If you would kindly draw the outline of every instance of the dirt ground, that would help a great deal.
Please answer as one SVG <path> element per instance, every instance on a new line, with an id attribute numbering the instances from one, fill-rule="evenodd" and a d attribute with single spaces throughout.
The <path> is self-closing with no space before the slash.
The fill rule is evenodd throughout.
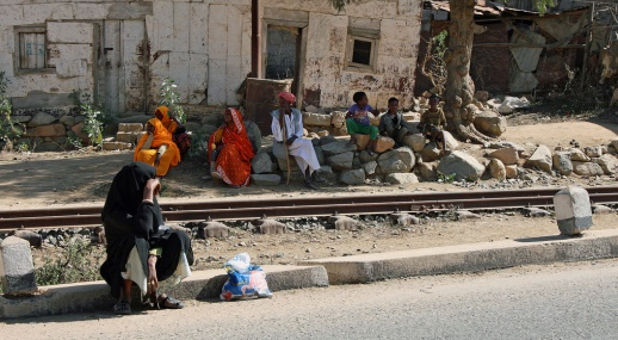
<path id="1" fill-rule="evenodd" d="M 131 161 L 132 152 L 106 152 L 75 151 L 62 153 L 0 153 L 0 210 L 19 209 L 65 205 L 99 205 L 103 202 L 113 176 L 125 164 Z M 163 182 L 162 202 L 220 199 L 232 200 L 237 196 L 264 197 L 319 196 L 348 195 L 352 193 L 374 193 L 429 191 L 452 191 L 465 190 L 460 186 L 446 183 L 424 182 L 403 187 L 386 185 L 376 186 L 337 186 L 323 187 L 319 192 L 309 191 L 299 182 L 293 183 L 289 186 L 266 187 L 250 186 L 246 188 L 234 189 L 223 186 L 207 178 L 206 164 L 204 160 L 188 159 L 172 170 Z M 593 121 L 574 121 L 545 123 L 542 119 L 537 124 L 510 126 L 502 139 L 522 144 L 529 143 L 543 143 L 553 148 L 558 145 L 567 146 L 570 140 L 575 139 L 583 146 L 606 144 L 617 137 L 618 125 Z M 572 176 L 568 179 L 562 180 L 556 179 L 554 185 L 562 185 L 574 182 L 590 185 L 590 181 Z M 479 145 L 464 145 L 465 149 L 473 154 L 482 152 Z M 493 181 L 487 181 L 476 189 L 490 189 L 489 184 Z M 606 182 L 615 180 L 607 177 Z"/>

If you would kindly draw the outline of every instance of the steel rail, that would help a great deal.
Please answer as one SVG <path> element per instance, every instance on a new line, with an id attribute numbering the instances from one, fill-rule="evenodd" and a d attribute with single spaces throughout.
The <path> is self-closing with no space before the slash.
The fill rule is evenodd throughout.
<path id="1" fill-rule="evenodd" d="M 348 204 L 406 201 L 412 202 L 434 200 L 481 199 L 508 197 L 521 197 L 552 196 L 560 189 L 528 189 L 527 190 L 489 191 L 457 192 L 422 193 L 399 194 L 393 195 L 374 195 L 352 196 L 326 197 L 295 198 L 285 199 L 215 201 L 161 204 L 162 211 L 196 210 L 229 209 L 266 207 L 324 205 L 350 203 Z M 79 215 L 88 215 L 99 214 L 103 206 L 93 206 L 91 207 L 79 207 L 48 209 L 14 210 L 0 210 L 0 220 L 9 218 L 24 217 Z M 587 188 L 589 194 L 618 193 L 618 186 L 607 186 L 603 187 L 593 187 Z"/>
<path id="2" fill-rule="evenodd" d="M 553 196 L 559 189 L 543 189 L 537 190 L 495 191 L 432 193 L 424 193 L 393 195 L 340 197 L 257 200 L 213 202 L 179 203 L 162 205 L 163 216 L 170 222 L 207 220 L 247 220 L 260 218 L 264 216 L 274 217 L 327 216 L 337 214 L 357 214 L 362 215 L 391 213 L 395 211 L 417 212 L 421 211 L 454 209 L 452 208 L 477 210 L 482 209 L 515 208 L 529 206 L 549 206 L 553 204 Z M 100 207 L 45 209 L 17 211 L 0 211 L 0 230 L 11 230 L 17 228 L 66 227 L 101 225 Z M 618 186 L 589 188 L 590 200 L 595 203 L 618 203 Z"/>

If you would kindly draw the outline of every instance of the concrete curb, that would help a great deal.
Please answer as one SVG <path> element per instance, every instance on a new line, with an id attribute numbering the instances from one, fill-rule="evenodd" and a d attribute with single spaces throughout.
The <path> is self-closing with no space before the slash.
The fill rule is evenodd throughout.
<path id="1" fill-rule="evenodd" d="M 365 283 L 384 279 L 463 272 L 476 272 L 522 265 L 541 264 L 562 261 L 572 261 L 589 260 L 618 257 L 618 229 L 588 231 L 580 238 L 571 238 L 563 236 L 554 236 L 491 242 L 383 253 L 369 254 L 353 256 L 302 261 L 300 265 L 323 265 L 327 270 L 330 284 L 342 284 Z"/>
<path id="2" fill-rule="evenodd" d="M 33 297 L 10 299 L 0 296 L 0 319 L 7 319 L 83 312 L 102 311 L 111 311 L 111 306 L 116 302 L 110 295 L 109 288 L 104 281 L 91 282 L 40 287 L 41 294 Z M 327 273 L 324 267 L 320 266 L 263 266 L 270 289 L 274 292 L 283 290 L 313 287 L 324 287 L 329 285 Z M 218 298 L 222 287 L 227 277 L 222 270 L 196 271 L 188 278 L 175 287 L 169 294 L 180 299 L 203 299 Z"/>

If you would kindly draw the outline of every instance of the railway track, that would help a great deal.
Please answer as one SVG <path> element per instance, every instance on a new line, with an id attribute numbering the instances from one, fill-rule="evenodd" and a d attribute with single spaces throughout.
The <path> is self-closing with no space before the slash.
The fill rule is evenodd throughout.
<path id="1" fill-rule="evenodd" d="M 457 192 L 395 194 L 389 195 L 364 195 L 340 197 L 322 197 L 256 200 L 215 201 L 161 204 L 164 217 L 170 222 L 213 220 L 249 220 L 264 217 L 326 216 L 337 214 L 348 215 L 387 214 L 395 211 L 408 212 L 417 212 L 433 210 L 445 210 L 454 208 L 474 210 L 553 206 L 553 196 L 559 189 L 531 189 L 526 190 Z M 102 207 L 75 207 L 71 208 L 0 211 L 0 232 L 19 228 L 27 228 L 82 227 L 102 224 L 100 214 Z M 587 187 L 592 203 L 618 203 L 618 186 Z"/>

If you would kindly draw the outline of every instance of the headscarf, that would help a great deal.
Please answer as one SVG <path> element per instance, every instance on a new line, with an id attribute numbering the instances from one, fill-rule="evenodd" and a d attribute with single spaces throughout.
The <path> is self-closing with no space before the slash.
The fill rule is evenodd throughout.
<path id="1" fill-rule="evenodd" d="M 283 91 L 279 93 L 279 98 L 281 98 L 287 101 L 292 104 L 293 104 L 296 102 L 296 98 L 294 94 L 293 94 L 289 92 Z"/>
<path id="2" fill-rule="evenodd" d="M 178 124 L 175 120 L 171 119 L 168 112 L 169 112 L 169 107 L 163 105 L 158 107 L 155 110 L 155 118 L 158 111 L 161 114 L 162 118 L 160 119 L 162 124 L 169 132 L 173 134 L 176 130 L 178 128 Z"/>
<path id="3" fill-rule="evenodd" d="M 145 163 L 139 162 L 132 162 L 121 169 L 116 175 L 113 180 L 107 196 L 105 204 L 102 213 L 103 220 L 106 215 L 115 209 L 122 211 L 127 214 L 134 216 L 140 203 L 142 202 L 144 189 L 148 180 L 154 178 L 156 174 L 155 168 Z M 154 202 L 158 208 L 158 204 L 155 197 Z"/>
<path id="4" fill-rule="evenodd" d="M 226 125 L 222 134 L 222 144 L 232 143 L 236 144 L 238 148 L 240 158 L 244 161 L 250 161 L 254 156 L 253 148 L 247 134 L 242 115 L 237 108 L 229 108 L 225 111 L 229 111 L 232 118 L 232 124 Z"/>
<path id="5" fill-rule="evenodd" d="M 171 160 L 171 165 L 175 166 L 179 163 L 181 158 L 180 153 L 178 147 L 174 143 L 172 138 L 172 134 L 165 128 L 160 120 L 156 118 L 153 118 L 147 121 L 154 127 L 153 135 L 154 135 L 151 146 L 153 148 L 157 148 L 164 144 L 168 146 L 168 152 L 173 152 L 174 154 Z M 149 135 L 145 134 L 139 141 L 134 153 L 134 160 L 135 162 L 138 158 L 139 153 L 147 140 Z"/>

